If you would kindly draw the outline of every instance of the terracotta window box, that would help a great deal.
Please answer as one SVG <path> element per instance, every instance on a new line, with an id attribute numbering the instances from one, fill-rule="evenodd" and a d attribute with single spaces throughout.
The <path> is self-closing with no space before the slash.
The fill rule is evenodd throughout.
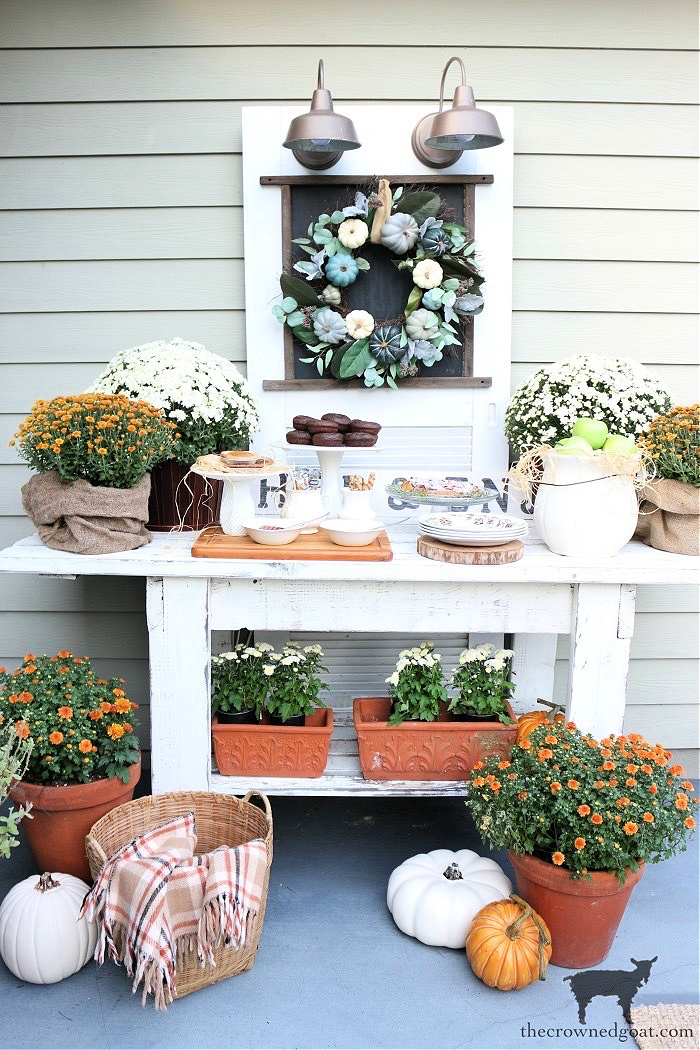
<path id="1" fill-rule="evenodd" d="M 368 780 L 461 780 L 466 778 L 476 762 L 492 754 L 507 757 L 515 742 L 516 724 L 506 726 L 499 722 L 455 722 L 445 710 L 435 722 L 406 721 L 398 726 L 388 725 L 391 703 L 389 698 L 362 698 L 353 700 L 353 716 L 358 739 L 360 761 L 364 778 Z"/>
<path id="2" fill-rule="evenodd" d="M 265 714 L 261 723 L 220 725 L 216 716 L 212 719 L 212 732 L 216 763 L 221 774 L 232 776 L 306 777 L 311 778 L 321 777 L 327 762 L 333 725 L 333 713 L 331 708 L 321 708 L 306 716 L 304 726 L 284 726 L 270 725 Z"/>

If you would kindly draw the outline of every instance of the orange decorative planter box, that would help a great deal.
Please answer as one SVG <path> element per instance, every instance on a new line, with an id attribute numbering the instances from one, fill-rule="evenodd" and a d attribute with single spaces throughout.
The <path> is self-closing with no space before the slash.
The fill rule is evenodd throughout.
<path id="1" fill-rule="evenodd" d="M 358 739 L 360 761 L 365 780 L 464 780 L 476 762 L 492 754 L 507 757 L 515 742 L 516 724 L 506 726 L 499 722 L 468 722 L 452 721 L 444 711 L 436 722 L 406 721 L 397 726 L 388 724 L 391 702 L 390 698 L 355 698 L 353 702 L 353 716 Z"/>
<path id="2" fill-rule="evenodd" d="M 270 725 L 264 714 L 262 723 L 220 725 L 216 716 L 212 719 L 212 732 L 216 762 L 220 773 L 228 776 L 320 777 L 324 771 L 328 756 L 333 725 L 333 711 L 329 708 L 321 708 L 306 716 L 304 726 L 284 726 Z"/>

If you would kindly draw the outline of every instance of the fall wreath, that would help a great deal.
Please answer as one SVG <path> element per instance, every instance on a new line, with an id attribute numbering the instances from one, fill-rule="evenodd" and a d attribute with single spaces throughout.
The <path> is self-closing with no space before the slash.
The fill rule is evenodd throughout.
<path id="1" fill-rule="evenodd" d="M 484 302 L 479 290 L 484 280 L 474 262 L 474 243 L 469 241 L 467 228 L 444 218 L 449 212 L 445 201 L 434 191 L 420 190 L 403 195 L 403 186 L 391 192 L 387 179 L 381 179 L 377 190 L 368 196 L 357 191 L 353 204 L 315 217 L 305 235 L 292 239 L 300 252 L 310 257 L 293 263 L 293 273 L 280 275 L 282 301 L 271 309 L 280 323 L 287 324 L 308 355 L 299 360 L 314 365 L 320 375 L 348 381 L 360 376 L 367 387 L 396 386 L 398 381 L 418 374 L 442 359 L 444 350 L 461 344 L 460 329 L 464 320 L 481 312 Z M 410 270 L 413 285 L 400 318 L 376 319 L 366 310 L 349 308 L 344 291 L 372 267 L 361 251 L 367 242 L 387 248 L 398 270 Z"/>

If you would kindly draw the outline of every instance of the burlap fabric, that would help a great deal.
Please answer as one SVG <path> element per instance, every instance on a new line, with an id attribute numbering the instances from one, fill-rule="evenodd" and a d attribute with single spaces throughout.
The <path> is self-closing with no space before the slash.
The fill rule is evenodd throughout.
<path id="1" fill-rule="evenodd" d="M 657 549 L 685 555 L 700 555 L 700 488 L 677 480 L 659 479 L 650 483 L 642 490 L 638 521 L 635 537 Z"/>
<path id="2" fill-rule="evenodd" d="M 145 475 L 136 487 L 128 489 L 94 486 L 82 478 L 71 483 L 62 483 L 55 471 L 33 475 L 22 488 L 22 505 L 37 529 L 40 539 L 50 548 L 81 554 L 106 554 L 135 549 L 151 541 L 151 536 L 145 526 L 148 519 L 148 502 L 150 490 L 150 475 Z"/>

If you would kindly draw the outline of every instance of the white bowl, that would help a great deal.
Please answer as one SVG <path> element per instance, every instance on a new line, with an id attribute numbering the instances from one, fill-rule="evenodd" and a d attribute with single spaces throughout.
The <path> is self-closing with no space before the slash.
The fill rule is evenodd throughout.
<path id="1" fill-rule="evenodd" d="M 259 517 L 247 520 L 242 523 L 247 535 L 257 543 L 267 545 L 284 545 L 292 542 L 298 537 L 301 531 L 301 527 L 292 527 L 281 525 L 278 519 L 270 517 Z"/>
<path id="2" fill-rule="evenodd" d="M 319 528 L 328 534 L 329 538 L 335 543 L 342 546 L 364 546 L 370 544 L 385 527 L 384 523 L 375 520 L 351 519 L 338 518 L 324 521 L 319 523 Z"/>

